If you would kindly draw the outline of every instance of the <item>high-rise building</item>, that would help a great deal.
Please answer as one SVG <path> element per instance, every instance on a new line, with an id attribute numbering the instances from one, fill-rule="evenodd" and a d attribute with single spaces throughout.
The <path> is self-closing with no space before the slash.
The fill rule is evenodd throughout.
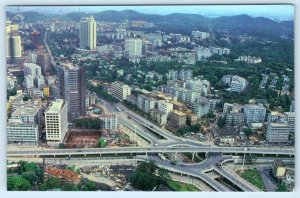
<path id="1" fill-rule="evenodd" d="M 125 51 L 127 55 L 129 58 L 138 57 L 142 56 L 142 40 L 140 39 L 136 39 L 130 38 L 132 39 L 126 39 L 125 42 Z"/>
<path id="2" fill-rule="evenodd" d="M 37 52 L 36 63 L 37 65 L 41 66 L 42 72 L 44 73 L 50 70 L 51 64 L 51 58 L 48 52 L 42 51 L 44 50 L 40 50 Z"/>
<path id="3" fill-rule="evenodd" d="M 117 125 L 118 121 L 116 120 L 118 120 L 116 115 L 114 114 L 110 115 L 102 115 L 100 116 L 101 124 L 101 128 L 104 129 L 112 130 L 117 129 Z"/>
<path id="4" fill-rule="evenodd" d="M 264 122 L 266 115 L 266 108 L 264 106 L 260 105 L 257 105 L 247 104 L 245 105 L 244 106 L 245 120 L 247 125 L 249 126 L 252 123 L 259 123 Z"/>
<path id="5" fill-rule="evenodd" d="M 79 26 L 80 32 L 79 30 L 80 44 L 80 48 L 84 49 L 88 48 L 88 49 L 92 50 L 96 49 L 96 37 L 97 39 L 96 32 L 96 22 L 93 16 L 89 16 L 91 17 L 85 17 L 81 18 L 80 23 L 80 28 Z"/>
<path id="6" fill-rule="evenodd" d="M 35 31 L 31 32 L 31 33 L 30 37 L 32 45 L 37 49 L 38 47 L 39 49 L 40 43 L 40 33 L 38 31 Z"/>
<path id="7" fill-rule="evenodd" d="M 128 95 L 131 95 L 131 87 L 128 85 L 124 83 L 119 81 L 116 81 L 111 84 L 111 92 L 114 97 L 122 101 L 122 100 L 126 100 Z"/>
<path id="8" fill-rule="evenodd" d="M 67 110 L 67 104 L 62 99 L 58 99 L 54 101 L 53 101 L 51 105 L 46 109 L 45 114 L 45 118 L 46 136 L 46 140 L 52 142 L 62 142 L 68 129 Z"/>
<path id="9" fill-rule="evenodd" d="M 20 58 L 22 55 L 21 38 L 18 33 L 19 29 L 18 25 L 10 23 L 12 22 L 10 21 L 6 21 L 6 57 L 9 58 L 13 59 L 16 58 Z"/>
<path id="10" fill-rule="evenodd" d="M 84 69 L 83 67 L 79 67 L 73 64 L 69 63 L 63 63 L 58 69 L 58 80 L 59 98 L 64 99 L 66 102 L 68 106 L 68 121 L 72 121 L 80 116 L 85 116 L 86 112 L 86 100 L 85 102 L 86 96 L 86 89 Z"/>

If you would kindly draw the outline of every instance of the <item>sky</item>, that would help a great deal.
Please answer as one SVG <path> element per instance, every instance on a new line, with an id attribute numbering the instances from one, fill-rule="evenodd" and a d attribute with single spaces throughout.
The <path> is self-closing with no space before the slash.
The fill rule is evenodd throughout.
<path id="1" fill-rule="evenodd" d="M 226 16 L 231 16 L 235 15 L 246 14 L 253 17 L 263 17 L 280 20 L 294 19 L 294 5 L 284 5 L 192 5 L 188 5 L 148 6 L 84 6 L 18 6 L 20 7 L 12 6 L 8 6 L 6 11 L 17 11 L 17 7 L 22 11 L 34 11 L 51 14 L 64 13 L 77 11 L 93 13 L 91 12 L 98 12 L 108 10 L 114 10 L 118 11 L 125 10 L 134 10 L 138 12 L 149 14 L 155 14 L 164 15 L 174 13 L 180 13 L 199 14 L 205 16 L 211 17 Z"/>

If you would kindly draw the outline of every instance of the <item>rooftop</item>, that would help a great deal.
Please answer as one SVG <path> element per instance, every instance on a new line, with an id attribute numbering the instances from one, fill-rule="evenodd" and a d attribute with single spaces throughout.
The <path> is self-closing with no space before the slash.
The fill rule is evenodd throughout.
<path id="1" fill-rule="evenodd" d="M 173 113 L 179 116 L 185 116 L 186 114 L 180 111 L 174 110 L 173 109 Z"/>
<path id="2" fill-rule="evenodd" d="M 64 101 L 61 99 L 56 99 L 56 100 L 52 102 L 52 103 L 48 108 L 45 113 L 59 113 L 62 108 L 64 104 Z"/>
<path id="3" fill-rule="evenodd" d="M 21 108 L 23 107 L 16 109 L 17 110 L 12 113 L 12 117 L 16 117 L 24 115 L 31 115 L 33 116 L 38 113 L 39 109 L 40 108 L 34 107 L 29 107 L 23 108 L 25 107 Z"/>

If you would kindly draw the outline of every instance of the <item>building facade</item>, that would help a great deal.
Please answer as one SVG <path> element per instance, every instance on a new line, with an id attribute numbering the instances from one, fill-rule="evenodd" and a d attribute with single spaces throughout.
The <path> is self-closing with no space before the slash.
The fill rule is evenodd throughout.
<path id="1" fill-rule="evenodd" d="M 39 138 L 38 125 L 33 122 L 28 122 L 26 123 L 21 120 L 23 119 L 13 119 L 13 118 L 8 120 L 6 131 L 7 135 L 7 142 L 12 143 L 26 142 L 27 143 L 37 143 Z"/>
<path id="2" fill-rule="evenodd" d="M 58 80 L 59 98 L 64 99 L 66 102 L 68 106 L 68 121 L 72 121 L 80 116 L 85 116 L 86 112 L 86 86 L 84 69 L 83 67 L 79 67 L 73 64 L 69 63 L 66 63 L 59 66 L 58 73 Z"/>
<path id="3" fill-rule="evenodd" d="M 63 140 L 67 132 L 68 128 L 68 121 L 67 117 L 68 113 L 67 108 L 68 108 L 66 102 L 65 103 L 63 99 L 58 99 L 54 101 L 53 101 L 51 105 L 46 109 L 45 114 L 45 120 L 46 136 L 46 140 L 50 142 L 59 142 L 57 143 L 63 142 Z"/>
<path id="4" fill-rule="evenodd" d="M 124 83 L 119 81 L 116 81 L 111 84 L 111 94 L 116 98 L 122 101 L 122 100 L 126 100 L 127 98 L 127 96 L 131 95 L 131 87 L 128 85 Z"/>
<path id="5" fill-rule="evenodd" d="M 80 41 L 80 48 L 84 49 L 88 48 L 88 49 L 92 50 L 96 49 L 96 37 L 97 39 L 96 30 L 96 22 L 93 16 L 89 16 L 91 17 L 84 17 L 80 19 L 79 35 Z"/>
<path id="6" fill-rule="evenodd" d="M 260 105 L 246 104 L 245 106 L 244 104 L 245 121 L 248 126 L 250 126 L 251 123 L 260 123 L 265 121 L 266 113 L 266 108 L 264 106 Z"/>

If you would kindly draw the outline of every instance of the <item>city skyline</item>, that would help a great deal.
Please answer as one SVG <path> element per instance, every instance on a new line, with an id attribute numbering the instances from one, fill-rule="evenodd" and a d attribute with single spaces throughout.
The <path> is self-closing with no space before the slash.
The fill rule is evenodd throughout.
<path id="1" fill-rule="evenodd" d="M 267 5 L 184 5 L 166 6 L 162 5 L 144 6 L 137 6 L 133 5 L 123 6 L 7 6 L 6 10 L 14 12 L 34 11 L 45 14 L 60 14 L 74 12 L 80 12 L 93 13 L 110 10 L 120 11 L 129 10 L 133 10 L 141 13 L 148 14 L 166 15 L 174 13 L 197 14 L 209 17 L 231 16 L 240 15 L 246 14 L 252 17 L 264 17 L 276 20 L 290 20 L 294 19 L 294 6 L 286 4 L 284 5 L 272 5 Z"/>
<path id="2" fill-rule="evenodd" d="M 291 5 L 219 6 L 185 6 L 182 12 L 183 6 L 139 6 L 93 7 L 93 11 L 106 9 L 111 10 L 99 13 L 91 12 L 91 7 L 81 7 L 79 13 L 63 14 L 80 7 L 34 7 L 43 15 L 35 12 L 23 13 L 7 13 L 6 28 L 6 97 L 7 191 L 130 191 L 267 192 L 292 192 L 295 187 L 295 100 L 294 21 L 271 20 L 263 17 L 250 17 L 246 14 L 272 16 L 293 16 L 291 10 L 279 11 L 285 8 L 294 9 Z M 243 14 L 238 16 L 213 18 L 215 12 L 219 14 Z M 167 14 L 177 12 L 169 15 L 150 15 L 151 12 Z M 116 11 L 131 8 L 136 11 Z M 209 17 L 200 16 L 206 10 Z M 53 14 L 45 15 L 50 9 Z"/>

